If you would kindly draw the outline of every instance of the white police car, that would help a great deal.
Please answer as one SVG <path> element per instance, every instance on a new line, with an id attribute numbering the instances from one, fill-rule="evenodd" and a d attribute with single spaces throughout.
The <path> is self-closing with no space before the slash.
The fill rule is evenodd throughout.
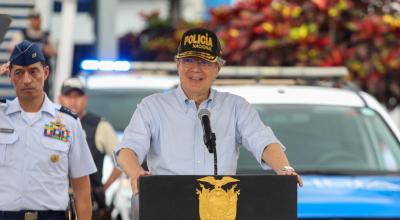
<path id="1" fill-rule="evenodd" d="M 302 175 L 304 182 L 304 187 L 298 189 L 298 219 L 400 219 L 400 134 L 397 128 L 381 105 L 371 96 L 352 87 L 335 88 L 331 86 L 283 85 L 262 85 L 258 83 L 247 85 L 228 85 L 215 87 L 220 91 L 228 92 L 242 96 L 254 106 L 259 113 L 262 120 L 274 130 L 275 134 L 287 148 L 286 153 L 291 164 Z M 265 173 L 255 161 L 252 155 L 242 147 L 238 165 L 238 174 Z M 309 80 L 315 84 L 314 75 L 303 74 L 301 79 L 305 85 Z M 327 76 L 333 75 L 320 72 Z M 270 77 L 275 74 L 265 74 Z"/>
<path id="2" fill-rule="evenodd" d="M 286 153 L 292 166 L 303 176 L 304 186 L 298 190 L 298 219 L 400 219 L 400 133 L 383 108 L 372 96 L 351 87 L 347 88 L 344 84 L 339 88 L 335 88 L 338 84 L 343 84 L 339 78 L 343 77 L 347 71 L 339 68 L 328 69 L 312 68 L 225 68 L 221 71 L 221 78 L 215 87 L 219 91 L 228 92 L 242 96 L 255 107 L 263 121 L 273 129 L 276 135 L 287 148 Z M 109 78 L 108 82 L 113 88 L 89 89 L 90 98 L 89 106 L 115 124 L 120 133 L 129 121 L 136 104 L 146 95 L 173 87 L 178 81 L 176 76 L 161 76 L 162 86 L 148 90 L 143 87 L 121 88 Z M 238 174 L 262 174 L 270 172 L 262 170 L 249 152 L 242 147 L 238 165 Z M 130 212 L 130 193 L 121 193 L 126 201 L 124 213 Z M 129 183 L 118 190 L 122 192 L 130 192 Z M 104 107 L 104 96 L 110 109 Z M 337 79 L 334 84 L 325 78 Z M 92 105 L 96 100 L 99 96 L 99 105 Z M 124 106 L 127 102 L 131 106 Z M 274 80 L 269 78 L 279 78 Z"/>

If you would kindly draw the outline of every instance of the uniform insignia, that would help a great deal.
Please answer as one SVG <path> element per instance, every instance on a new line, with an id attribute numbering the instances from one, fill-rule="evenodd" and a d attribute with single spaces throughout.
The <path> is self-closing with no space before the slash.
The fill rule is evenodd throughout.
<path id="1" fill-rule="evenodd" d="M 241 190 L 236 190 L 237 184 L 234 184 L 231 188 L 226 190 L 221 187 L 224 185 L 230 183 L 238 182 L 240 180 L 227 176 L 223 177 L 220 181 L 211 176 L 202 178 L 198 179 L 199 182 L 204 182 L 208 183 L 214 186 L 214 189 L 207 188 L 201 183 L 200 184 L 201 189 L 196 189 L 196 194 L 198 194 L 199 200 L 199 214 L 201 220 L 236 220 L 238 194 L 239 195 Z"/>
<path id="2" fill-rule="evenodd" d="M 57 154 L 52 154 L 50 157 L 51 162 L 56 163 L 60 160 L 60 156 Z"/>
<path id="3" fill-rule="evenodd" d="M 68 108 L 64 106 L 62 106 L 59 111 L 67 114 L 71 116 L 75 119 L 76 119 L 78 118 L 77 114 L 76 114 L 71 110 Z"/>
<path id="4" fill-rule="evenodd" d="M 50 123 L 45 125 L 44 128 L 44 135 L 48 137 L 50 137 L 54 139 L 63 141 L 64 142 L 69 142 L 70 139 L 71 131 L 67 129 L 66 128 L 64 124 L 57 120 L 56 122 L 50 122 Z"/>
<path id="5" fill-rule="evenodd" d="M 38 55 L 36 53 L 32 53 L 32 58 L 34 58 Z"/>
<path id="6" fill-rule="evenodd" d="M 0 128 L 0 133 L 7 133 L 11 134 L 14 133 L 14 129 L 6 128 Z"/>

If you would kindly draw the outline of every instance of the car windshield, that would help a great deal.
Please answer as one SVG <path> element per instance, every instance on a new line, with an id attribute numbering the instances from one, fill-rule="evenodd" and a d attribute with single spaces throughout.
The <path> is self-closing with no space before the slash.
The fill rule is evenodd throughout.
<path id="1" fill-rule="evenodd" d="M 256 104 L 255 107 L 264 123 L 272 128 L 275 134 L 286 148 L 286 153 L 291 164 L 299 171 L 321 171 L 319 172 L 338 171 L 371 172 L 399 171 L 400 163 L 400 146 L 394 135 L 379 115 L 374 111 L 369 108 L 360 108 L 329 106 L 301 105 L 280 105 Z M 261 169 L 259 164 L 255 162 L 254 157 L 248 152 L 242 148 L 238 166 L 238 173 L 250 173 Z"/>

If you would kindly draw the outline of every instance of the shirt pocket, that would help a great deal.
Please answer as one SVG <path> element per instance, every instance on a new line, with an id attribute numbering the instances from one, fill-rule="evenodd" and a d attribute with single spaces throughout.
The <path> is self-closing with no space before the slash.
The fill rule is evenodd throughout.
<path id="1" fill-rule="evenodd" d="M 17 135 L 14 133 L 0 133 L 0 166 L 4 166 L 10 163 L 12 159 L 12 151 L 11 151 L 15 144 L 18 139 L 18 135 Z"/>
<path id="2" fill-rule="evenodd" d="M 68 155 L 70 147 L 69 142 L 65 142 L 47 137 L 42 137 L 43 154 L 39 161 L 39 165 L 42 169 L 54 174 L 62 175 L 63 176 L 68 174 Z"/>

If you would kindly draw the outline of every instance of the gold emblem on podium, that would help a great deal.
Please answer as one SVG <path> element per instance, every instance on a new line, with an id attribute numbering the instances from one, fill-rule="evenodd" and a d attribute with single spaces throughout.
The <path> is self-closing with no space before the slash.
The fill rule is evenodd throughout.
<path id="1" fill-rule="evenodd" d="M 201 220 L 236 220 L 238 194 L 240 194 L 240 190 L 236 188 L 238 184 L 234 184 L 231 188 L 226 190 L 221 187 L 227 184 L 241 181 L 231 177 L 225 176 L 220 181 L 211 176 L 198 179 L 199 182 L 205 182 L 213 185 L 214 189 L 206 188 L 203 184 L 199 183 L 201 189 L 196 189 L 196 194 L 198 194 L 199 200 L 199 214 Z"/>

